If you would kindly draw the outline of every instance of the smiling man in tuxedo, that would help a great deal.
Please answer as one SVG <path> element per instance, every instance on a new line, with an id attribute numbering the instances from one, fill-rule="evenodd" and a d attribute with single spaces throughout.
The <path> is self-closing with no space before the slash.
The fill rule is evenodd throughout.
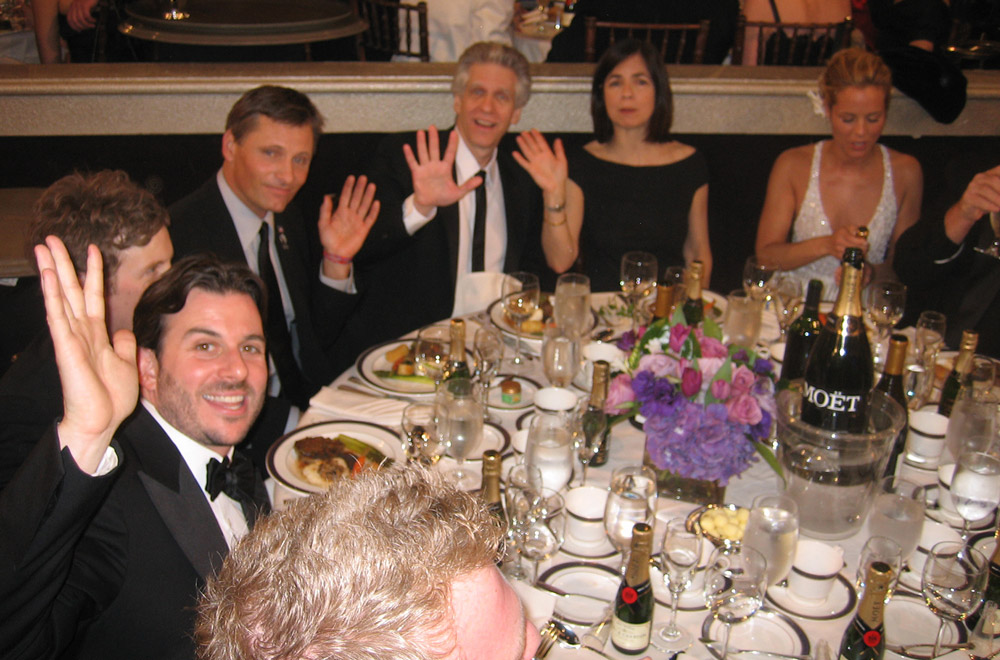
<path id="1" fill-rule="evenodd" d="M 205 579 L 212 575 L 231 546 L 269 509 L 266 490 L 247 459 L 235 451 L 260 411 L 267 385 L 266 345 L 262 316 L 267 297 L 261 281 L 245 267 L 201 256 L 183 259 L 144 292 L 135 309 L 134 332 L 122 328 L 108 340 L 100 251 L 90 246 L 83 289 L 62 242 L 51 236 L 35 250 L 64 398 L 64 410 L 0 495 L 0 656 L 7 658 L 193 658 L 193 608 Z"/>

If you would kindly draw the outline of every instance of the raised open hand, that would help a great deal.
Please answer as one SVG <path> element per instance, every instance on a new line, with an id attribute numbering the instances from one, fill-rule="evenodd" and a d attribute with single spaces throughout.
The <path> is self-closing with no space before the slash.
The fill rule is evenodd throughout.
<path id="1" fill-rule="evenodd" d="M 138 393 L 138 377 L 136 363 L 136 341 L 131 331 L 121 329 L 115 334 L 113 346 L 109 340 L 105 323 L 105 305 L 102 257 L 98 249 L 92 245 L 88 248 L 87 272 L 82 290 L 68 252 L 59 238 L 48 236 L 45 245 L 35 246 L 35 254 L 40 272 L 48 325 L 52 336 L 63 391 L 64 415 L 57 429 L 61 446 L 69 448 L 80 468 L 90 473 L 96 470 L 117 427 L 135 409 Z"/>
<path id="2" fill-rule="evenodd" d="M 318 225 L 319 236 L 325 252 L 348 262 L 355 256 L 362 246 L 379 213 L 381 203 L 374 199 L 376 186 L 368 182 L 365 176 L 356 177 L 352 175 L 346 179 L 335 209 L 332 195 L 326 195 L 320 209 Z M 341 278 L 347 276 L 340 273 L 326 273 L 332 277 Z M 334 265 L 329 259 L 324 259 L 324 269 Z"/>
<path id="3" fill-rule="evenodd" d="M 551 149 L 543 134 L 536 129 L 531 129 L 520 134 L 517 138 L 517 142 L 520 152 L 514 151 L 513 156 L 520 166 L 525 169 L 543 192 L 558 195 L 565 200 L 564 192 L 566 181 L 568 177 L 568 164 L 563 145 L 561 139 L 556 138 Z"/>
<path id="4" fill-rule="evenodd" d="M 457 184 L 454 177 L 453 168 L 458 145 L 458 135 L 456 130 L 451 132 L 445 152 L 441 157 L 439 137 L 436 127 L 431 126 L 426 133 L 422 130 L 417 132 L 416 141 L 417 152 L 415 156 L 409 144 L 403 146 L 404 156 L 411 171 L 414 194 L 414 203 L 417 210 L 424 215 L 429 215 L 435 207 L 452 205 L 483 182 L 480 177 L 472 177 L 461 185 Z"/>

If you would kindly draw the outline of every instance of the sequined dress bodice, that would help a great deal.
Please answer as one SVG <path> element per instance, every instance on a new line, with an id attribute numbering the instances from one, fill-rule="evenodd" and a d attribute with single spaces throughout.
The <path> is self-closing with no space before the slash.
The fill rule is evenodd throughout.
<path id="1" fill-rule="evenodd" d="M 883 167 L 883 179 L 881 196 L 874 212 L 867 224 L 869 231 L 869 249 L 866 260 L 876 265 L 884 261 L 897 216 L 897 209 L 889 151 L 884 145 L 878 145 L 881 151 Z M 796 243 L 812 238 L 831 235 L 833 231 L 824 210 L 820 194 L 820 166 L 823 141 L 815 144 L 807 190 L 793 224 L 791 241 Z M 802 282 L 803 290 L 810 279 L 819 279 L 824 282 L 823 295 L 824 300 L 832 300 L 836 297 L 837 287 L 834 276 L 840 262 L 838 258 L 828 255 L 791 271 L 791 275 Z"/>

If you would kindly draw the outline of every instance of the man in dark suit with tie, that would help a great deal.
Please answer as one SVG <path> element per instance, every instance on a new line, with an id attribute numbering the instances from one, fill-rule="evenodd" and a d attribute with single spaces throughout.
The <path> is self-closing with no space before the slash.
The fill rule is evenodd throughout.
<path id="1" fill-rule="evenodd" d="M 223 164 L 218 174 L 197 190 L 170 207 L 170 233 L 177 256 L 209 252 L 227 261 L 245 263 L 265 281 L 269 295 L 268 337 L 274 369 L 271 391 L 304 410 L 312 394 L 336 376 L 339 329 L 354 308 L 356 298 L 351 263 L 378 214 L 379 204 L 373 201 L 376 189 L 363 178 L 348 177 L 336 205 L 328 195 L 320 208 L 318 223 L 309 225 L 291 202 L 306 179 L 324 120 L 307 96 L 286 87 L 264 86 L 248 91 L 234 105 L 227 118 L 222 143 Z"/>
<path id="2" fill-rule="evenodd" d="M 136 307 L 133 332 L 119 329 L 110 343 L 105 325 L 101 252 L 91 246 L 83 289 L 62 242 L 51 236 L 36 252 L 64 397 L 65 409 L 0 495 L 0 656 L 7 658 L 194 658 L 193 609 L 205 579 L 213 574 L 230 547 L 269 508 L 265 490 L 248 461 L 234 451 L 261 409 L 267 382 L 266 348 L 262 318 L 266 295 L 262 282 L 243 265 L 225 265 L 206 256 L 184 259 L 143 294 Z"/>
<path id="3" fill-rule="evenodd" d="M 508 272 L 543 268 L 540 241 L 543 211 L 541 195 L 529 176 L 500 145 L 510 125 L 517 122 L 531 92 L 527 60 L 516 50 L 498 43 L 477 42 L 460 57 L 452 85 L 455 126 L 442 141 L 436 128 L 388 137 L 380 146 L 371 168 L 371 180 L 376 183 L 382 213 L 358 257 L 358 277 L 364 288 L 359 310 L 346 329 L 351 347 L 360 349 L 453 314 L 456 289 L 463 276 L 480 271 Z"/>

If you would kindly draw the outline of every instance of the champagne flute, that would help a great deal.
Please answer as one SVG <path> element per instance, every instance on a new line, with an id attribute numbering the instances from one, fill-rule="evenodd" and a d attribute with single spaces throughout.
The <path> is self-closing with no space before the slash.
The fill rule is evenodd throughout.
<path id="1" fill-rule="evenodd" d="M 731 624 L 745 621 L 752 617 L 762 605 L 766 586 L 767 562 L 763 555 L 751 548 L 740 545 L 736 546 L 716 548 L 711 557 L 706 572 L 704 591 L 706 602 L 714 617 L 724 624 L 724 633 L 720 660 L 726 660 Z"/>
<path id="2" fill-rule="evenodd" d="M 489 421 L 491 417 L 488 406 L 489 391 L 492 382 L 499 370 L 503 355 L 504 347 L 502 336 L 494 327 L 482 326 L 477 329 L 474 336 L 473 350 L 475 361 L 476 375 L 479 382 L 482 399 L 482 405 L 485 419 Z"/>
<path id="3" fill-rule="evenodd" d="M 796 552 L 799 531 L 798 506 L 790 496 L 781 494 L 759 495 L 755 498 L 749 515 L 741 545 L 757 550 L 767 560 L 767 584 L 772 587 L 785 578 L 791 568 Z"/>
<path id="4" fill-rule="evenodd" d="M 620 265 L 620 286 L 629 303 L 632 313 L 632 329 L 634 333 L 639 327 L 640 310 L 639 308 L 641 300 L 655 288 L 659 269 L 656 257 L 650 253 L 639 251 L 630 251 L 623 255 Z"/>
<path id="5" fill-rule="evenodd" d="M 769 298 L 771 294 L 769 284 L 772 277 L 777 270 L 777 266 L 766 261 L 755 255 L 751 255 L 745 262 L 743 273 L 743 286 L 748 296 L 754 299 L 763 301 Z"/>
<path id="6" fill-rule="evenodd" d="M 620 570 L 624 570 L 627 564 L 626 552 L 630 549 L 632 532 L 635 523 L 641 522 L 652 525 L 656 509 L 657 492 L 655 475 L 650 468 L 642 465 L 633 465 L 619 468 L 613 472 L 604 517 L 605 529 L 612 543 L 622 555 Z"/>
<path id="7" fill-rule="evenodd" d="M 883 352 L 891 328 L 897 324 L 902 317 L 905 309 L 906 293 L 906 285 L 894 280 L 879 280 L 871 283 L 865 291 L 865 309 L 867 317 L 876 329 L 875 345 L 872 351 L 877 369 L 879 372 L 885 360 Z"/>
<path id="8" fill-rule="evenodd" d="M 542 487 L 539 492 L 540 496 L 525 515 L 525 522 L 517 530 L 517 544 L 521 553 L 533 562 L 531 585 L 537 581 L 539 562 L 553 556 L 561 547 L 565 538 L 566 513 L 562 497 L 555 491 Z"/>
<path id="9" fill-rule="evenodd" d="M 592 315 L 591 304 L 591 286 L 589 277 L 579 273 L 564 273 L 558 278 L 555 290 L 553 304 L 553 316 L 557 325 L 562 328 L 570 335 L 578 339 L 587 331 L 589 322 Z"/>
<path id="10" fill-rule="evenodd" d="M 969 535 L 969 524 L 973 521 L 981 520 L 992 512 L 1000 502 L 1000 461 L 994 456 L 984 452 L 965 452 L 959 456 L 950 487 L 951 497 L 957 511 L 963 520 L 962 538 L 967 540 Z"/>
<path id="11" fill-rule="evenodd" d="M 697 568 L 702 553 L 702 536 L 697 532 L 687 531 L 685 518 L 681 517 L 672 519 L 667 522 L 661 550 L 656 559 L 658 567 L 662 573 L 664 582 L 671 594 L 671 617 L 669 623 L 654 630 L 651 639 L 654 646 L 662 651 L 673 652 L 684 650 L 691 645 L 693 638 L 690 632 L 677 626 L 676 621 L 679 601 L 684 591 L 690 587 L 693 574 Z"/>
<path id="12" fill-rule="evenodd" d="M 567 388 L 581 367 L 579 340 L 573 335 L 565 331 L 558 325 L 545 329 L 542 348 L 542 356 L 543 370 L 551 385 L 562 388 Z"/>
<path id="13" fill-rule="evenodd" d="M 406 406 L 403 411 L 401 423 L 403 435 L 404 452 L 409 462 L 415 462 L 427 465 L 434 465 L 439 460 L 445 449 L 441 442 L 437 429 L 437 406 L 433 404 L 413 403 Z"/>
<path id="14" fill-rule="evenodd" d="M 414 345 L 414 361 L 418 373 L 433 379 L 436 390 L 444 378 L 449 356 L 450 338 L 450 327 L 443 324 L 436 324 L 421 329 Z"/>
<path id="15" fill-rule="evenodd" d="M 517 538 L 528 523 L 528 514 L 536 505 L 541 495 L 542 479 L 540 471 L 536 468 L 522 463 L 514 466 L 508 474 L 504 492 L 505 512 L 508 521 L 507 536 L 507 550 L 513 549 L 518 553 L 517 561 L 512 561 L 505 558 L 503 573 L 510 579 L 526 580 L 528 576 L 521 560 L 523 556 L 519 549 Z"/>
<path id="16" fill-rule="evenodd" d="M 982 600 L 988 577 L 988 563 L 983 554 L 974 548 L 963 543 L 945 541 L 933 546 L 924 564 L 921 583 L 921 591 L 929 608 L 941 619 L 931 657 L 935 658 L 941 655 L 941 637 L 947 620 L 964 621 L 979 605 Z"/>
<path id="17" fill-rule="evenodd" d="M 993 232 L 993 240 L 991 244 L 988 248 L 975 247 L 976 251 L 991 257 L 1000 259 L 1000 212 L 993 211 L 989 213 L 989 218 L 990 226 Z"/>
<path id="18" fill-rule="evenodd" d="M 460 488 L 469 489 L 475 486 L 475 473 L 465 465 L 466 459 L 477 451 L 482 442 L 483 432 L 483 417 L 476 385 L 470 378 L 453 378 L 447 382 L 443 390 L 442 418 L 439 433 L 450 455 L 456 460 L 457 466 L 445 474 Z"/>
<path id="19" fill-rule="evenodd" d="M 770 285 L 772 296 L 772 301 L 782 340 L 786 337 L 788 326 L 798 316 L 799 308 L 802 302 L 802 289 L 800 281 L 788 275 L 779 275 L 771 279 Z"/>
<path id="20" fill-rule="evenodd" d="M 524 369 L 528 358 L 522 355 L 521 348 L 521 326 L 524 321 L 528 320 L 537 308 L 539 301 L 539 282 L 537 276 L 531 273 L 523 272 L 516 272 L 504 276 L 502 287 L 502 300 L 505 313 L 514 321 L 515 337 L 515 355 L 511 363 L 513 373 L 519 373 Z"/>

